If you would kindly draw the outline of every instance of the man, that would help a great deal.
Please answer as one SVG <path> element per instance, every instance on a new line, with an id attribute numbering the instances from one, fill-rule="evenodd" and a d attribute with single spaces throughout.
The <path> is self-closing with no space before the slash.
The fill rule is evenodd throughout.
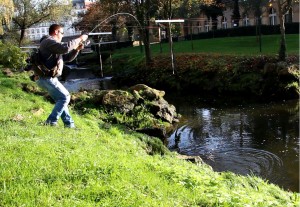
<path id="1" fill-rule="evenodd" d="M 75 128 L 74 120 L 72 118 L 69 112 L 68 105 L 70 101 L 70 95 L 67 89 L 59 82 L 58 77 L 62 74 L 63 66 L 63 61 L 69 62 L 75 59 L 81 49 L 83 49 L 84 45 L 82 42 L 86 41 L 88 37 L 87 35 L 83 35 L 64 44 L 60 43 L 64 34 L 63 27 L 57 24 L 54 24 L 49 27 L 49 36 L 43 37 L 40 43 L 40 56 L 44 65 L 49 69 L 56 68 L 55 74 L 47 75 L 38 77 L 37 83 L 41 88 L 45 89 L 54 100 L 55 101 L 55 105 L 51 113 L 48 117 L 45 123 L 47 125 L 56 126 L 60 117 L 63 122 L 65 127 L 71 128 Z"/>

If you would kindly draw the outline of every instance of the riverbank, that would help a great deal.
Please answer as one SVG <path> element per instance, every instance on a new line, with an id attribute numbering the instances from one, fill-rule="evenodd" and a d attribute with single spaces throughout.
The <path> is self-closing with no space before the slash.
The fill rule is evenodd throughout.
<path id="1" fill-rule="evenodd" d="M 219 173 L 212 171 L 208 165 L 200 162 L 197 165 L 178 158 L 176 153 L 172 153 L 165 148 L 160 140 L 128 130 L 122 126 L 114 125 L 102 121 L 99 113 L 96 109 L 76 111 L 71 106 L 71 110 L 77 126 L 77 130 L 64 128 L 62 123 L 57 127 L 48 127 L 40 124 L 45 120 L 53 105 L 47 95 L 38 89 L 35 83 L 30 81 L 27 73 L 0 73 L 0 101 L 1 111 L 0 122 L 1 126 L 0 153 L 2 160 L 0 165 L 1 183 L 0 199 L 3 206 L 101 206 L 223 206 L 297 206 L 299 202 L 299 194 L 285 191 L 259 178 L 252 176 L 239 176 L 229 172 Z"/>
<path id="2" fill-rule="evenodd" d="M 289 56 L 286 62 L 279 62 L 275 56 L 243 56 L 197 53 L 199 54 L 177 54 L 174 71 L 171 65 L 170 57 L 166 55 L 155 56 L 151 65 L 147 67 L 144 62 L 133 64 L 129 62 L 121 64 L 121 68 L 115 68 L 113 72 L 113 81 L 120 86 L 128 86 L 139 83 L 143 83 L 152 87 L 169 92 L 183 94 L 189 94 L 223 96 L 230 95 L 244 97 L 254 97 L 258 99 L 271 100 L 277 100 L 298 99 L 299 97 L 299 56 L 295 55 Z M 119 61 L 131 59 L 127 54 L 119 54 L 114 61 Z"/>

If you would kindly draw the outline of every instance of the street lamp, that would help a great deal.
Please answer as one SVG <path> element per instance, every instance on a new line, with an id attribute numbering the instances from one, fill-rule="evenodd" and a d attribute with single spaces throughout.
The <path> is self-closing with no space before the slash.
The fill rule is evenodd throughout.
<path id="1" fill-rule="evenodd" d="M 171 23 L 182 23 L 185 21 L 182 19 L 173 20 L 167 19 L 169 20 L 155 20 L 156 23 L 168 23 L 169 25 L 169 38 L 170 50 L 171 58 L 171 62 L 173 73 L 173 75 L 175 70 L 174 61 L 173 45 L 173 44 L 171 32 Z"/>

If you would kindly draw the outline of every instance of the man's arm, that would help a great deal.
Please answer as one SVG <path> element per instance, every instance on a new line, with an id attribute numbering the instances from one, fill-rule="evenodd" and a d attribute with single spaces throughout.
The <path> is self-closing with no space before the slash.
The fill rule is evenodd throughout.
<path id="1" fill-rule="evenodd" d="M 66 43 L 67 44 L 62 44 L 58 42 L 54 41 L 52 42 L 48 45 L 48 49 L 54 54 L 65 54 L 69 53 L 77 48 L 78 48 L 81 43 L 81 42 L 85 41 L 88 37 L 87 35 L 81 35 L 81 36 Z"/>
<path id="2" fill-rule="evenodd" d="M 64 62 L 70 62 L 74 60 L 77 56 L 79 54 L 79 50 L 74 49 L 73 51 L 72 49 L 72 51 L 68 53 L 63 55 L 63 58 Z"/>

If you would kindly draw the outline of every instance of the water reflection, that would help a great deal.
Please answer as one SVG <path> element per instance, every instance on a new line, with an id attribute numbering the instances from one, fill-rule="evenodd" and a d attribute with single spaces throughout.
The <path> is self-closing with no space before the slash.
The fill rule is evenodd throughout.
<path id="1" fill-rule="evenodd" d="M 173 102 L 177 109 L 183 116 L 182 122 L 178 124 L 177 129 L 168 139 L 168 147 L 182 154 L 191 155 L 200 155 L 206 163 L 210 165 L 217 171 L 231 171 L 243 175 L 254 174 L 266 179 L 286 189 L 299 192 L 299 104 L 297 100 L 288 102 L 269 104 L 258 104 L 231 106 L 222 105 L 220 106 L 208 107 L 207 104 L 194 104 L 184 102 Z"/>

